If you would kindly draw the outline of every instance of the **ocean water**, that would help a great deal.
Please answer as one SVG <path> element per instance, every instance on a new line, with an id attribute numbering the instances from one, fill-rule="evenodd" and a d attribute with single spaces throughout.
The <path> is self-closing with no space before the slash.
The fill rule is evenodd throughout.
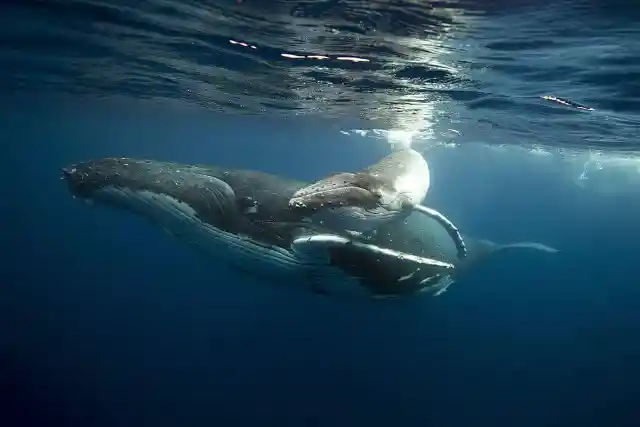
<path id="1" fill-rule="evenodd" d="M 544 426 L 619 427 L 640 425 L 640 267 L 638 263 L 640 159 L 640 7 L 633 1 L 406 1 L 112 1 L 8 1 L 0 4 L 0 128 L 2 132 L 2 261 L 0 265 L 0 379 L 3 390 L 1 426 L 284 426 L 398 425 L 403 426 Z M 253 169 L 310 182 L 335 171 L 355 171 L 380 159 L 399 141 L 425 153 L 432 171 L 429 205 L 447 214 L 465 234 L 502 243 L 533 240 L 559 249 L 557 254 L 514 250 L 490 257 L 439 297 L 415 298 L 405 304 L 353 304 L 263 283 L 207 258 L 131 214 L 74 200 L 59 176 L 62 166 L 110 155 Z M 565 105 L 543 97 L 570 100 Z"/>

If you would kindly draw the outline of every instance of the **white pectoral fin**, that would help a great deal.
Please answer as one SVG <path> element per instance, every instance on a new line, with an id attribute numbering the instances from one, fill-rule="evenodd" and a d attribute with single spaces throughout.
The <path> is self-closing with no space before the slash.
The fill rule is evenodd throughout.
<path id="1" fill-rule="evenodd" d="M 454 242 L 458 252 L 458 258 L 462 259 L 467 256 L 467 251 L 465 242 L 457 227 L 447 218 L 439 212 L 431 208 L 418 204 L 414 204 L 411 209 L 424 214 L 435 220 L 444 227 L 447 232 Z"/>
<path id="2" fill-rule="evenodd" d="M 297 253 L 303 254 L 307 257 L 317 258 L 323 254 L 326 258 L 326 249 L 347 246 L 354 250 L 366 252 L 374 256 L 381 258 L 389 258 L 395 261 L 401 260 L 402 261 L 412 262 L 418 265 L 422 265 L 441 268 L 445 272 L 449 272 L 455 268 L 453 264 L 398 251 L 391 249 L 378 246 L 357 241 L 341 236 L 329 234 L 317 234 L 317 235 L 297 237 L 292 243 L 292 249 Z"/>

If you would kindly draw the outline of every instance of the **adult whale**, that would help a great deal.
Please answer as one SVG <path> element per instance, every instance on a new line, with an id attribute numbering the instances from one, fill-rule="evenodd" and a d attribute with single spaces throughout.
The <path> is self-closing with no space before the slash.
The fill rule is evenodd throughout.
<path id="1" fill-rule="evenodd" d="M 456 273 L 456 264 L 465 267 L 500 247 L 467 237 L 471 251 L 463 262 L 439 249 L 452 241 L 435 221 L 416 229 L 402 222 L 390 222 L 382 225 L 376 233 L 360 241 L 339 230 L 324 232 L 306 222 L 296 210 L 289 209 L 288 204 L 294 193 L 309 184 L 256 171 L 123 158 L 105 158 L 81 163 L 64 168 L 62 176 L 74 197 L 120 208 L 147 219 L 188 243 L 202 250 L 218 262 L 227 264 L 233 269 L 251 274 L 260 279 L 337 297 L 373 298 L 409 296 L 424 291 L 438 292 L 446 288 Z M 427 256 L 432 262 L 424 261 Z"/>

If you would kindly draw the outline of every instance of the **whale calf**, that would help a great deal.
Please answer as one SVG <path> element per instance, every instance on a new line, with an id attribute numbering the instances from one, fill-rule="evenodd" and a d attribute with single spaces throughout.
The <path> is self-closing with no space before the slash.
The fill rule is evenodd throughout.
<path id="1" fill-rule="evenodd" d="M 470 249 L 469 256 L 461 261 L 440 248 L 453 245 L 447 234 L 436 221 L 429 222 L 423 214 L 417 229 L 402 221 L 383 223 L 374 234 L 364 239 L 355 239 L 345 231 L 336 229 L 326 233 L 307 223 L 298 211 L 289 207 L 289 202 L 295 193 L 309 184 L 257 171 L 126 158 L 104 158 L 80 163 L 63 168 L 62 177 L 74 197 L 132 212 L 209 255 L 216 263 L 253 276 L 261 280 L 334 297 L 377 299 L 406 297 L 427 291 L 434 293 L 442 292 L 456 277 L 458 266 L 466 268 L 501 247 L 466 236 Z M 521 244 L 532 248 L 536 244 Z"/>
<path id="2" fill-rule="evenodd" d="M 289 206 L 308 216 L 310 221 L 348 230 L 357 235 L 375 230 L 381 225 L 391 221 L 403 221 L 414 211 L 427 215 L 441 224 L 453 239 L 458 249 L 458 258 L 466 257 L 466 245 L 457 227 L 442 214 L 434 209 L 422 205 L 430 186 L 430 172 L 427 161 L 422 154 L 411 148 L 403 148 L 392 153 L 373 165 L 357 173 L 344 172 L 328 176 L 296 191 L 289 201 Z"/>
<path id="3" fill-rule="evenodd" d="M 376 227 L 392 218 L 408 216 L 410 212 L 403 209 L 406 203 L 418 204 L 425 198 L 430 186 L 430 170 L 424 156 L 412 149 L 403 149 L 392 153 L 374 164 L 356 173 L 345 172 L 331 175 L 297 190 L 292 197 L 289 203 L 292 208 L 312 214 L 324 222 L 337 223 L 342 227 L 356 231 L 366 231 Z"/>

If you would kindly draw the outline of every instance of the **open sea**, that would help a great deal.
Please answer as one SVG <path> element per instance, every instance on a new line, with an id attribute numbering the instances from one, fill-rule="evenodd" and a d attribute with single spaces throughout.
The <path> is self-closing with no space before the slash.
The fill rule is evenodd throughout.
<path id="1" fill-rule="evenodd" d="M 8 0 L 0 3 L 0 65 L 1 197 L 0 222 L 0 426 L 15 427 L 236 427 L 378 427 L 640 427 L 640 2 L 632 0 L 307 0 Z M 206 256 L 133 214 L 73 199 L 60 171 L 71 164 L 106 157 L 125 157 L 256 170 L 308 183 L 341 171 L 357 171 L 385 157 L 397 145 L 411 146 L 427 159 L 432 174 L 427 204 L 446 214 L 464 234 L 500 243 L 539 242 L 559 252 L 507 250 L 482 260 L 440 296 L 419 295 L 403 303 L 350 302 L 272 284 Z"/>

